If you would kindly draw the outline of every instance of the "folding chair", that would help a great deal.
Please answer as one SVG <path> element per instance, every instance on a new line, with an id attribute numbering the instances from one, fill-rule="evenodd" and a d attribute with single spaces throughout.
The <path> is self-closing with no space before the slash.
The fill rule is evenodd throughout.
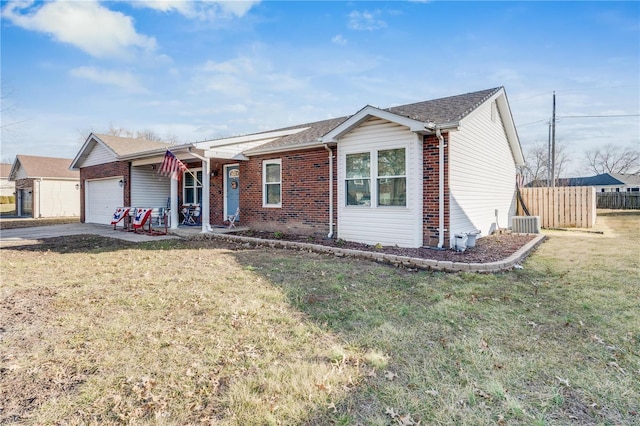
<path id="1" fill-rule="evenodd" d="M 197 205 L 192 205 L 184 205 L 182 209 L 183 217 L 184 217 L 182 223 L 184 225 L 193 226 L 198 224 L 198 220 L 200 215 L 200 207 Z"/>
<path id="2" fill-rule="evenodd" d="M 134 215 L 133 222 L 133 231 L 137 233 L 139 229 L 142 232 L 144 232 L 144 227 L 146 223 L 149 219 L 152 213 L 153 208 L 137 208 Z M 150 224 L 148 229 L 151 229 Z"/>
<path id="3" fill-rule="evenodd" d="M 240 208 L 238 207 L 236 210 L 235 214 L 226 216 L 228 221 L 229 221 L 229 225 L 228 228 L 231 229 L 236 227 L 235 222 L 238 221 L 240 212 Z"/>
<path id="4" fill-rule="evenodd" d="M 127 221 L 128 223 L 128 219 L 130 207 L 118 207 L 114 214 L 112 218 L 111 223 L 113 225 L 113 229 L 116 230 L 117 224 L 121 221 L 123 221 L 123 227 L 126 231 L 128 227 Z"/>

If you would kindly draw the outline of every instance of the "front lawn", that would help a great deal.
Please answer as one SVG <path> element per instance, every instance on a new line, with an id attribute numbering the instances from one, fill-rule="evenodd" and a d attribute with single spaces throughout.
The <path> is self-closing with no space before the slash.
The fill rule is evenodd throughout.
<path id="1" fill-rule="evenodd" d="M 384 425 L 399 424 L 638 424 L 640 414 L 640 212 L 599 212 L 598 227 L 604 234 L 570 231 L 549 231 L 547 241 L 523 264 L 524 269 L 498 274 L 415 272 L 372 263 L 303 252 L 251 248 L 221 242 L 168 240 L 139 244 L 88 236 L 50 239 L 39 245 L 1 249 L 2 285 L 0 289 L 0 423 L 47 424 L 294 424 Z"/>

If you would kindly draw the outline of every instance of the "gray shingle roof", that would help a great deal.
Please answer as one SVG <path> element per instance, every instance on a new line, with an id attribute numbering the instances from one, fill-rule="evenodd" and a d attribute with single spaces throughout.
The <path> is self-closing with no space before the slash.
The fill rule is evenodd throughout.
<path id="1" fill-rule="evenodd" d="M 626 185 L 635 186 L 640 184 L 640 176 L 633 174 L 605 173 L 599 175 L 587 177 L 583 177 L 569 178 L 567 186 L 603 186 Z"/>
<path id="2" fill-rule="evenodd" d="M 495 88 L 432 100 L 388 108 L 387 111 L 415 120 L 425 122 L 431 121 L 437 124 L 454 123 L 459 121 L 497 92 L 503 88 L 501 87 Z"/>
<path id="3" fill-rule="evenodd" d="M 397 115 L 424 122 L 432 122 L 439 124 L 456 123 L 496 93 L 502 89 L 502 86 L 490 89 L 404 105 L 392 107 L 384 110 Z M 321 137 L 325 135 L 349 118 L 350 116 L 342 117 L 274 130 L 278 131 L 305 127 L 309 127 L 307 130 L 284 137 L 244 152 L 248 155 L 266 150 L 291 147 L 314 143 Z"/>

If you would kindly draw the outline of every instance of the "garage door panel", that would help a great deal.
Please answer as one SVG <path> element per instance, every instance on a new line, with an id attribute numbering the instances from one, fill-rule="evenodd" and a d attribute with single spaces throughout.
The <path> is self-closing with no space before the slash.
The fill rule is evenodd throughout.
<path id="1" fill-rule="evenodd" d="M 85 190 L 85 222 L 89 223 L 110 224 L 112 216 L 117 208 L 123 206 L 123 190 L 118 183 L 123 177 L 117 177 L 115 178 L 86 181 Z"/>

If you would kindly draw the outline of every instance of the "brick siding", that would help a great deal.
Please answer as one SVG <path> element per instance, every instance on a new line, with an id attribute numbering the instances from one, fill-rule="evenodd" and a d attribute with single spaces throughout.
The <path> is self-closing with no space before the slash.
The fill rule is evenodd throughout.
<path id="1" fill-rule="evenodd" d="M 434 247 L 438 245 L 439 211 L 439 143 L 438 138 L 434 135 L 426 135 L 423 140 L 423 242 L 424 245 Z M 444 154 L 444 224 L 445 232 L 444 237 L 445 247 L 448 247 L 449 237 L 450 204 L 449 200 L 450 196 L 449 189 L 449 165 L 448 133 L 443 134 L 445 143 Z"/>
<path id="2" fill-rule="evenodd" d="M 240 163 L 240 194 L 241 224 L 257 230 L 276 231 L 306 235 L 327 235 L 329 231 L 328 217 L 329 213 L 329 153 L 323 148 L 251 157 L 249 161 Z M 281 198 L 281 208 L 263 207 L 262 170 L 263 160 L 280 159 L 282 167 Z M 334 224 L 336 221 L 336 183 L 337 169 L 334 149 Z"/>

